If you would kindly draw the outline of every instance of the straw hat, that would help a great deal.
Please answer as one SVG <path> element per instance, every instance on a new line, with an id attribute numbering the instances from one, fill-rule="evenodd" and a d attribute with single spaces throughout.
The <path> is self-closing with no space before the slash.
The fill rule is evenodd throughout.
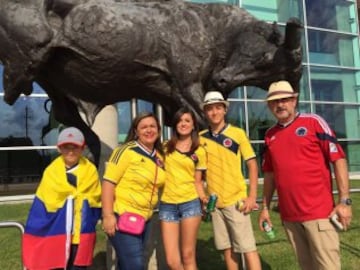
<path id="1" fill-rule="evenodd" d="M 216 103 L 220 103 L 224 104 L 226 108 L 229 106 L 229 102 L 225 100 L 223 96 L 220 92 L 216 91 L 210 91 L 208 92 L 207 92 L 204 98 L 204 102 L 202 103 L 201 107 L 203 110 L 205 106 L 208 105 Z"/>
<path id="2" fill-rule="evenodd" d="M 279 82 L 275 82 L 270 85 L 267 96 L 266 101 L 270 101 L 280 99 L 291 97 L 297 97 L 299 93 L 295 93 L 291 85 L 286 81 L 277 81 Z"/>

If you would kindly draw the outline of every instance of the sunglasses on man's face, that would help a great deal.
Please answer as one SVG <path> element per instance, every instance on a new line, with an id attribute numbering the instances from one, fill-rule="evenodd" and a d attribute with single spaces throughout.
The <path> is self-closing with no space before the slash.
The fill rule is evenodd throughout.
<path id="1" fill-rule="evenodd" d="M 283 98 L 269 101 L 269 103 L 273 104 L 282 103 L 286 103 L 291 101 L 294 100 L 294 97 L 286 97 L 288 98 Z"/>

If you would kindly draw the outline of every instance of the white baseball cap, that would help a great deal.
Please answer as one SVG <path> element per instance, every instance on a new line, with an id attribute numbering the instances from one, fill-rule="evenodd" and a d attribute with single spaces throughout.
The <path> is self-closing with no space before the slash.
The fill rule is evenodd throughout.
<path id="1" fill-rule="evenodd" d="M 207 92 L 204 98 L 204 101 L 201 105 L 201 107 L 203 110 L 205 106 L 211 104 L 217 103 L 221 103 L 225 105 L 226 109 L 229 105 L 229 102 L 225 100 L 221 92 L 215 91 L 211 91 Z"/>
<path id="2" fill-rule="evenodd" d="M 80 146 L 84 146 L 85 145 L 85 141 L 83 133 L 78 129 L 74 127 L 69 127 L 62 130 L 59 135 L 58 138 L 57 146 L 60 146 L 66 144 L 72 144 Z"/>

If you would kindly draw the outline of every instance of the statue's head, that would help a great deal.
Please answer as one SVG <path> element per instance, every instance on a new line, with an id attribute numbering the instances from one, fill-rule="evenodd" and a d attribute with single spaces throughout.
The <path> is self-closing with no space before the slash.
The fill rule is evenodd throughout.
<path id="1" fill-rule="evenodd" d="M 234 41 L 233 49 L 225 66 L 217 70 L 213 74 L 213 82 L 216 88 L 222 91 L 226 96 L 235 88 L 239 86 L 255 86 L 267 90 L 270 84 L 275 81 L 288 80 L 298 92 L 298 85 L 302 72 L 302 67 L 301 62 L 302 58 L 300 41 L 301 37 L 300 30 L 302 27 L 298 20 L 292 18 L 287 24 L 285 37 L 283 37 L 277 28 L 276 24 L 270 25 L 264 22 L 260 21 L 255 22 L 253 26 L 250 25 L 245 31 L 240 31 L 237 37 Z"/>

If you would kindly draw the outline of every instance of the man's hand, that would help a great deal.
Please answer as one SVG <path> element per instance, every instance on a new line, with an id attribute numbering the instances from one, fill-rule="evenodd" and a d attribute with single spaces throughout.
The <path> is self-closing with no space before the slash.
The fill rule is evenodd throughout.
<path id="1" fill-rule="evenodd" d="M 263 208 L 260 213 L 258 220 L 259 227 L 261 231 L 264 231 L 263 226 L 263 222 L 266 221 L 271 227 L 273 226 L 271 221 L 269 212 L 267 207 L 265 208 Z"/>
<path id="2" fill-rule="evenodd" d="M 346 231 L 349 227 L 351 222 L 352 216 L 352 207 L 349 205 L 347 205 L 340 203 L 336 205 L 336 206 L 333 210 L 329 216 L 330 219 L 335 213 L 336 215 L 337 213 L 339 222 L 343 225 L 344 231 Z"/>

